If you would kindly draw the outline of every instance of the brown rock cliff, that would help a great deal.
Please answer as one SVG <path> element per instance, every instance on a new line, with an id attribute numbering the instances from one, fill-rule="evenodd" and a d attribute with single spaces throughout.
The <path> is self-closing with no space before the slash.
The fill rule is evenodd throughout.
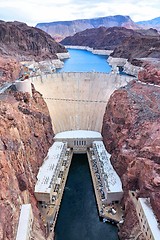
<path id="1" fill-rule="evenodd" d="M 15 81 L 19 76 L 21 70 L 21 66 L 19 62 L 15 59 L 11 58 L 8 58 L 0 57 L 0 86 L 4 83 L 6 82 Z"/>
<path id="2" fill-rule="evenodd" d="M 87 29 L 85 31 L 79 32 L 72 36 L 67 37 L 60 42 L 65 45 L 86 46 L 96 49 L 114 50 L 111 56 L 117 58 L 125 58 L 131 61 L 135 58 L 160 58 L 160 36 L 158 31 L 154 29 L 144 30 L 138 30 L 128 29 L 124 27 L 108 27 L 110 28 L 102 27 L 97 28 Z"/>
<path id="3" fill-rule="evenodd" d="M 144 63 L 142 65 L 144 69 L 143 70 L 139 72 L 138 77 L 139 80 L 146 83 L 152 83 L 158 85 L 160 85 L 160 63 L 159 61 L 155 62 L 144 61 Z"/>
<path id="4" fill-rule="evenodd" d="M 47 59 L 57 59 L 56 53 L 67 52 L 67 51 L 64 46 L 61 45 L 55 42 L 55 40 L 48 34 L 37 28 L 27 26 L 25 23 L 17 22 L 8 22 L 0 21 L 0 55 L 3 56 L 11 56 L 21 61 L 32 60 L 41 61 Z"/>
<path id="5" fill-rule="evenodd" d="M 85 30 L 77 33 L 73 36 L 66 37 L 65 39 L 61 41 L 62 44 L 67 45 L 83 46 L 87 46 L 96 49 L 103 49 L 112 50 L 119 45 L 127 38 L 138 34 L 138 35 L 140 34 L 131 29 L 127 29 L 123 27 L 112 27 L 108 28 L 104 27 L 100 27 L 98 28 L 87 29 Z"/>
<path id="6" fill-rule="evenodd" d="M 134 81 L 126 86 L 114 92 L 111 96 L 105 112 L 102 129 L 102 133 L 107 150 L 112 154 L 111 160 L 123 183 L 124 195 L 123 203 L 125 208 L 125 220 L 120 230 L 120 237 L 125 240 L 130 239 L 134 231 L 133 230 L 138 228 L 138 221 L 136 221 L 136 215 L 132 206 L 128 205 L 130 201 L 128 193 L 129 190 L 138 190 L 138 195 L 141 197 L 150 197 L 152 206 L 159 221 L 160 221 L 160 208 L 158 199 L 160 190 L 160 133 L 159 135 L 160 127 L 160 89 L 155 86 L 143 85 Z M 131 218 L 128 217 L 130 214 Z"/>
<path id="7" fill-rule="evenodd" d="M 135 58 L 160 58 L 160 41 L 159 34 L 155 35 L 148 35 L 141 34 L 137 35 L 134 35 L 125 39 L 122 43 L 115 48 L 113 53 L 111 55 L 112 57 L 121 58 L 126 58 L 130 60 L 130 61 Z"/>
<path id="8" fill-rule="evenodd" d="M 34 225 L 33 232 L 36 239 L 44 239 L 44 235 L 42 223 L 40 219 L 39 213 L 34 196 L 34 188 L 36 181 L 36 177 L 38 170 L 42 163 L 44 158 L 46 155 L 49 148 L 53 142 L 53 133 L 49 113 L 46 105 L 40 94 L 33 89 L 33 95 L 32 99 L 26 92 L 25 94 L 12 91 L 9 92 L 5 95 L 0 95 L 0 210 L 0 239 L 5 240 L 11 240 L 15 239 L 19 217 L 21 204 L 30 202 L 32 204 L 34 215 Z"/>

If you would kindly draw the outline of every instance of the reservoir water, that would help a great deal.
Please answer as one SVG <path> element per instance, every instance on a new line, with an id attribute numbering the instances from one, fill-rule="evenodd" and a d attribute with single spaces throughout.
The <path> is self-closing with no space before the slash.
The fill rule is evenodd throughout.
<path id="1" fill-rule="evenodd" d="M 111 71 L 111 67 L 109 65 L 106 60 L 109 57 L 102 55 L 97 55 L 90 52 L 86 50 L 72 49 L 68 49 L 70 56 L 70 58 L 65 60 L 64 61 L 64 66 L 62 69 L 58 69 L 57 72 L 93 72 L 91 71 L 100 72 L 104 72 L 108 73 Z"/>
<path id="2" fill-rule="evenodd" d="M 55 231 L 55 240 L 118 240 L 117 228 L 113 225 L 101 222 L 99 219 L 96 204 L 93 187 L 86 153 L 79 155 L 74 155 L 72 161 L 62 201 L 57 221 Z"/>

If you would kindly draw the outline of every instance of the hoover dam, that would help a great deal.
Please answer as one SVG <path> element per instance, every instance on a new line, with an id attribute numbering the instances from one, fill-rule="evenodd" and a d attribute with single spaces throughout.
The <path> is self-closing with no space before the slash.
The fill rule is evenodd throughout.
<path id="1" fill-rule="evenodd" d="M 119 203 L 123 195 L 123 191 L 121 181 L 110 162 L 110 155 L 106 150 L 104 146 L 101 131 L 105 109 L 110 96 L 115 90 L 125 85 L 134 78 L 126 75 L 121 75 L 111 72 L 110 74 L 94 72 L 62 72 L 31 78 L 36 90 L 40 92 L 47 104 L 52 122 L 53 131 L 55 132 L 54 143 L 50 149 L 46 158 L 38 173 L 34 193 L 37 200 L 40 204 L 40 210 L 48 227 L 50 236 L 58 233 L 60 239 L 64 237 L 62 232 L 55 228 L 64 190 L 66 183 L 73 155 L 83 154 L 82 159 L 85 155 L 88 162 L 90 171 L 92 179 L 97 205 L 98 215 L 104 221 L 108 221 L 116 224 L 122 221 L 123 212 Z M 93 211 L 87 204 L 86 200 L 86 205 L 89 212 Z M 110 203 L 116 207 L 116 211 L 110 207 Z M 52 165 L 56 167 L 55 171 L 50 166 Z M 46 206 L 46 211 L 43 211 L 43 205 Z M 107 227 L 102 233 L 109 231 Z M 89 220 L 89 213 L 85 218 Z M 112 234 L 117 234 L 114 229 Z M 71 233 L 67 230 L 69 235 L 74 233 Z M 112 210 L 113 214 L 108 213 Z M 58 221 L 61 227 L 62 223 Z M 97 226 L 100 224 L 97 221 Z"/>
<path id="2" fill-rule="evenodd" d="M 32 81 L 37 91 L 39 91 L 42 95 L 47 104 L 50 114 L 52 120 L 52 124 L 55 134 L 66 131 L 77 130 L 87 130 L 101 132 L 103 117 L 107 103 L 111 94 L 117 89 L 125 85 L 134 78 L 126 75 L 122 75 L 111 73 L 110 74 L 93 72 L 81 72 L 77 73 L 73 72 L 64 72 L 62 73 L 57 73 L 45 75 L 43 76 L 33 77 Z"/>

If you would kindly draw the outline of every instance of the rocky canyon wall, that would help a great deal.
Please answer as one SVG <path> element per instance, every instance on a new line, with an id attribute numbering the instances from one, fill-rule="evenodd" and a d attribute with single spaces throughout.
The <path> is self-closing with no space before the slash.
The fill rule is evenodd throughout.
<path id="1" fill-rule="evenodd" d="M 48 59 L 56 59 L 58 58 L 56 54 L 57 53 L 66 53 L 67 51 L 64 46 L 61 45 L 56 42 L 55 41 L 51 36 L 41 30 L 37 28 L 27 26 L 27 24 L 20 22 L 15 21 L 13 22 L 8 22 L 0 21 L 0 55 L 3 56 L 10 56 L 15 58 L 19 60 L 20 61 L 30 61 L 34 60 L 36 61 L 40 61 Z"/>
<path id="2" fill-rule="evenodd" d="M 0 95 L 0 190 L 0 239 L 5 240 L 11 240 L 15 239 L 18 223 L 21 205 L 25 203 L 31 203 L 33 208 L 34 218 L 33 234 L 34 238 L 40 240 L 45 239 L 43 225 L 41 221 L 39 212 L 34 195 L 34 188 L 36 181 L 36 177 L 38 170 L 42 163 L 45 156 L 46 156 L 48 149 L 53 142 L 53 133 L 49 113 L 46 105 L 40 94 L 33 89 L 33 94 L 32 99 L 28 93 L 23 94 L 9 89 L 6 95 Z"/>
<path id="3" fill-rule="evenodd" d="M 138 197 L 150 197 L 152 208 L 153 208 L 157 218 L 160 222 L 160 208 L 159 204 L 160 190 L 160 133 L 159 135 L 160 127 L 160 88 L 152 85 L 145 85 L 132 80 L 128 85 L 117 90 L 112 94 L 108 103 L 104 117 L 102 131 L 102 133 L 107 150 L 112 154 L 111 160 L 123 183 L 124 194 L 123 205 L 125 209 L 125 220 L 123 224 L 120 228 L 120 238 L 124 240 L 131 239 L 140 230 L 135 210 L 129 196 L 129 190 L 138 191 Z M 136 239 L 143 239 L 141 235 Z"/>
<path id="4" fill-rule="evenodd" d="M 160 85 L 160 62 L 159 60 L 151 59 L 149 60 L 145 59 L 142 65 L 143 66 L 143 70 L 139 71 L 138 75 L 138 79 L 143 82 L 148 83 L 152 83 L 158 85 Z"/>
<path id="5" fill-rule="evenodd" d="M 21 66 L 19 62 L 16 59 L 12 58 L 8 58 L 0 57 L 0 86 L 4 84 L 2 83 L 8 82 L 15 81 L 19 76 L 21 70 Z"/>

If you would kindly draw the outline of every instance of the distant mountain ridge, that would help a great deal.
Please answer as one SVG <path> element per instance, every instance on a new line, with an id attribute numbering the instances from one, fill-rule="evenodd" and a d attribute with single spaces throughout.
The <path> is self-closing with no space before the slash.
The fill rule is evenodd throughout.
<path id="1" fill-rule="evenodd" d="M 100 28 L 88 29 L 84 31 L 77 33 L 73 36 L 67 37 L 61 41 L 61 44 L 67 45 L 82 46 L 87 46 L 96 49 L 114 50 L 111 56 L 121 58 L 126 58 L 130 60 L 137 57 L 142 58 L 146 57 L 159 58 L 160 56 L 160 35 L 156 29 L 146 29 L 148 30 L 140 29 L 136 30 L 128 29 L 121 27 L 113 27 L 109 28 L 101 27 Z"/>
<path id="2" fill-rule="evenodd" d="M 155 28 L 160 31 L 160 17 L 159 17 L 149 20 L 136 22 L 136 24 L 137 24 L 141 27 L 146 29 L 151 28 Z"/>
<path id="3" fill-rule="evenodd" d="M 74 36 L 71 36 L 67 37 L 60 42 L 61 44 L 65 45 L 80 46 L 84 46 L 89 47 L 95 49 L 99 49 L 112 50 L 120 44 L 127 38 L 135 35 L 139 35 L 140 34 L 131 29 L 127 29 L 123 27 L 112 27 L 108 28 L 104 27 L 100 27 L 98 28 L 87 29 L 81 32 L 76 33 Z M 97 37 L 98 35 L 98 39 Z"/>
<path id="4" fill-rule="evenodd" d="M 62 21 L 46 23 L 37 23 L 36 27 L 41 29 L 49 34 L 53 37 L 58 41 L 59 41 L 63 39 L 68 36 L 73 36 L 75 33 L 88 29 L 102 27 L 100 26 L 107 27 L 107 28 L 116 26 L 117 27 L 124 27 L 130 29 L 137 29 L 140 27 L 136 24 L 132 20 L 129 16 L 118 15 L 114 15 L 116 16 L 111 16 L 103 17 L 88 19 L 84 19 L 69 21 Z"/>

